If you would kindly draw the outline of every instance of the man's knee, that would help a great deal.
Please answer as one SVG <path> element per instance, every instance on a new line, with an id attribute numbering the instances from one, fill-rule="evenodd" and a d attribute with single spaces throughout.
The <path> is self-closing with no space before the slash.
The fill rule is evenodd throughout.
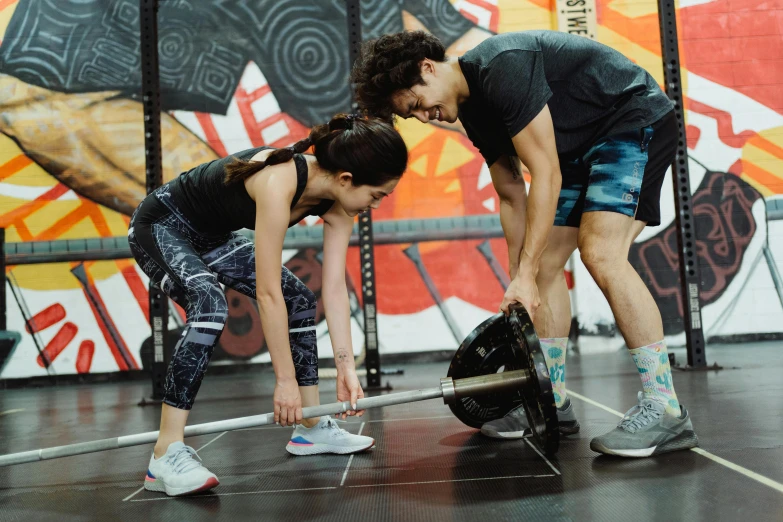
<path id="1" fill-rule="evenodd" d="M 542 254 L 539 264 L 539 270 L 536 278 L 538 285 L 545 285 L 564 278 L 564 270 L 567 262 L 576 247 L 576 235 L 569 230 L 559 232 L 558 236 L 550 237 L 549 244 Z"/>
<path id="2" fill-rule="evenodd" d="M 540 287 L 547 286 L 565 277 L 564 276 L 565 263 L 560 261 L 559 259 L 553 260 L 549 260 L 542 256 L 541 260 L 539 264 L 539 269 L 536 278 L 537 285 Z"/>
<path id="3" fill-rule="evenodd" d="M 603 282 L 598 279 L 610 278 L 620 264 L 627 261 L 627 251 L 609 241 L 599 236 L 580 236 L 579 247 L 580 257 L 583 263 L 593 277 L 599 285 Z"/>

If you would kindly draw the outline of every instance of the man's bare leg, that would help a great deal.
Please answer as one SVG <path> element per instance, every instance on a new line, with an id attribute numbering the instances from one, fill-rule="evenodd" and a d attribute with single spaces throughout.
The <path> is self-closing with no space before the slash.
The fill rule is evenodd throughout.
<path id="1" fill-rule="evenodd" d="M 576 247 L 578 228 L 555 226 L 550 233 L 546 249 L 542 254 L 536 279 L 541 303 L 536 314 L 534 324 L 546 362 L 555 395 L 560 432 L 564 434 L 577 433 L 580 428 L 567 397 L 565 386 L 565 360 L 568 336 L 571 320 L 570 298 L 563 270 L 566 263 Z M 485 423 L 481 429 L 481 433 L 492 438 L 513 439 L 522 437 L 530 431 L 524 409 L 520 408 L 499 419 Z"/>
<path id="2" fill-rule="evenodd" d="M 564 267 L 577 246 L 578 228 L 557 226 L 551 230 L 547 246 L 542 256 L 536 281 L 541 301 L 534 324 L 549 371 L 557 408 L 568 408 L 565 380 L 566 375 L 565 364 L 568 338 L 571 322 L 571 312 L 570 297 L 564 273 Z M 574 418 L 574 432 L 579 429 Z"/>
<path id="3" fill-rule="evenodd" d="M 582 218 L 578 241 L 582 260 L 593 278 L 608 300 L 619 329 L 628 347 L 644 346 L 663 339 L 663 329 L 661 316 L 654 299 L 639 275 L 628 260 L 630 246 L 645 226 L 645 222 L 635 221 L 634 218 L 611 212 L 586 212 Z"/>
<path id="4" fill-rule="evenodd" d="M 680 416 L 680 406 L 673 385 L 660 312 L 654 299 L 644 282 L 628 260 L 630 246 L 646 224 L 618 213 L 606 212 L 588 212 L 583 215 L 578 240 L 582 260 L 609 303 L 620 331 L 640 373 L 645 396 L 664 405 L 667 412 L 676 417 Z"/>

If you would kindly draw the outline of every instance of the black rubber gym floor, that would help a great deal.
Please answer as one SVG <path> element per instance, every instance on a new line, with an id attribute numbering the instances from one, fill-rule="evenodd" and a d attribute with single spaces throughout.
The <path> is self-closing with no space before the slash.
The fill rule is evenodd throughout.
<path id="1" fill-rule="evenodd" d="M 222 484 L 208 493 L 177 499 L 141 490 L 151 445 L 0 468 L 0 520 L 38 521 L 43 520 L 205 520 L 219 516 L 228 520 L 331 520 L 406 521 L 433 520 L 744 520 L 783 520 L 783 342 L 708 346 L 708 360 L 725 366 L 721 372 L 674 372 L 674 382 L 680 400 L 691 410 L 702 451 L 685 451 L 648 459 L 629 460 L 596 455 L 589 448 L 589 439 L 612 428 L 634 401 L 641 382 L 630 358 L 624 353 L 592 355 L 568 354 L 567 384 L 583 431 L 562 441 L 556 458 L 546 460 L 528 440 L 493 441 L 458 422 L 439 399 L 369 411 L 363 418 L 344 423 L 346 429 L 375 437 L 378 443 L 371 451 L 353 456 L 292 457 L 284 450 L 291 428 L 269 427 L 190 438 L 186 442 L 198 450 L 206 466 L 218 475 Z M 0 395 L 0 454 L 155 430 L 159 419 L 158 407 L 135 406 L 151 387 L 146 381 L 3 391 Z M 189 423 L 199 423 L 271 411 L 273 376 L 268 368 L 235 374 L 206 376 Z M 437 386 L 449 362 L 401 366 L 405 375 L 383 377 L 398 391 Z M 322 402 L 334 402 L 334 380 L 322 382 Z"/>

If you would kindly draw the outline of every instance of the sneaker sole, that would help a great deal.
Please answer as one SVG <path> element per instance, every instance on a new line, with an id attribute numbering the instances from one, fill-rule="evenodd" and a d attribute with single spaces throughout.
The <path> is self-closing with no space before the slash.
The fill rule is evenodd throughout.
<path id="1" fill-rule="evenodd" d="M 692 431 L 685 431 L 674 438 L 659 445 L 648 448 L 636 449 L 614 449 L 608 448 L 602 444 L 593 441 L 590 445 L 591 450 L 605 454 L 625 457 L 640 458 L 655 456 L 666 453 L 683 450 L 690 449 L 699 445 L 698 436 Z"/>
<path id="2" fill-rule="evenodd" d="M 372 448 L 375 444 L 374 438 L 369 445 L 355 446 L 335 446 L 326 444 L 316 443 L 309 445 L 295 445 L 290 443 L 286 446 L 286 450 L 292 455 L 301 456 L 321 454 L 349 454 L 361 452 Z"/>
<path id="3" fill-rule="evenodd" d="M 561 424 L 559 426 L 559 431 L 561 435 L 571 435 L 576 434 L 580 431 L 581 425 L 576 421 L 574 421 L 574 424 L 567 424 L 569 425 Z"/>
<path id="4" fill-rule="evenodd" d="M 157 492 L 163 492 L 170 496 L 181 496 L 193 494 L 211 489 L 219 485 L 219 480 L 215 477 L 211 477 L 203 484 L 198 486 L 178 488 L 168 487 L 161 479 L 151 480 L 145 480 L 144 487 L 145 490 Z"/>

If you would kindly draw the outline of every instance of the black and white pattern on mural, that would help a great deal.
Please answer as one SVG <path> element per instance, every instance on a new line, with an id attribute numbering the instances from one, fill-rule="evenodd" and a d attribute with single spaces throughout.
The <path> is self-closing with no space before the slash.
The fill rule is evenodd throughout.
<path id="1" fill-rule="evenodd" d="M 256 296 L 255 251 L 253 242 L 237 233 L 225 238 L 208 238 L 200 236 L 173 214 L 168 214 L 151 225 L 137 223 L 134 214 L 129 229 L 129 244 L 138 264 L 154 283 L 187 311 L 187 325 L 175 347 L 165 383 L 164 402 L 179 409 L 191 409 L 213 352 L 227 321 L 228 305 L 221 283 L 251 298 Z M 282 267 L 281 285 L 289 319 L 289 338 L 297 381 L 301 387 L 318 384 L 318 364 L 315 329 L 316 297 L 288 268 Z M 159 251 L 151 255 L 147 250 L 151 243 Z"/>
<path id="2" fill-rule="evenodd" d="M 434 33 L 447 47 L 457 40 L 475 25 L 456 10 L 449 0 L 406 0 L 403 7 Z"/>
<path id="3" fill-rule="evenodd" d="M 139 0 L 20 0 L 5 34 L 0 51 L 0 71 L 15 76 L 28 83 L 56 91 L 73 92 L 118 91 L 129 97 L 137 98 L 141 89 L 139 16 Z M 161 90 L 165 109 L 203 110 L 224 113 L 235 91 L 247 60 L 242 48 L 226 34 L 227 29 L 207 1 L 195 0 L 161 1 L 159 12 L 159 59 Z"/>
<path id="4" fill-rule="evenodd" d="M 161 0 L 159 8 L 159 63 L 163 110 L 189 110 L 225 115 L 248 62 L 255 62 L 266 77 L 282 110 L 308 127 L 326 121 L 336 112 L 348 110 L 350 106 L 348 49 L 349 39 L 344 0 Z M 52 90 L 72 93 L 104 91 L 120 91 L 125 97 L 138 98 L 141 89 L 139 23 L 139 0 L 19 0 L 0 46 L 0 72 L 14 76 L 28 83 Z M 448 0 L 361 0 L 363 39 L 403 30 L 403 10 L 408 11 L 448 46 L 475 25 L 460 14 Z"/>

